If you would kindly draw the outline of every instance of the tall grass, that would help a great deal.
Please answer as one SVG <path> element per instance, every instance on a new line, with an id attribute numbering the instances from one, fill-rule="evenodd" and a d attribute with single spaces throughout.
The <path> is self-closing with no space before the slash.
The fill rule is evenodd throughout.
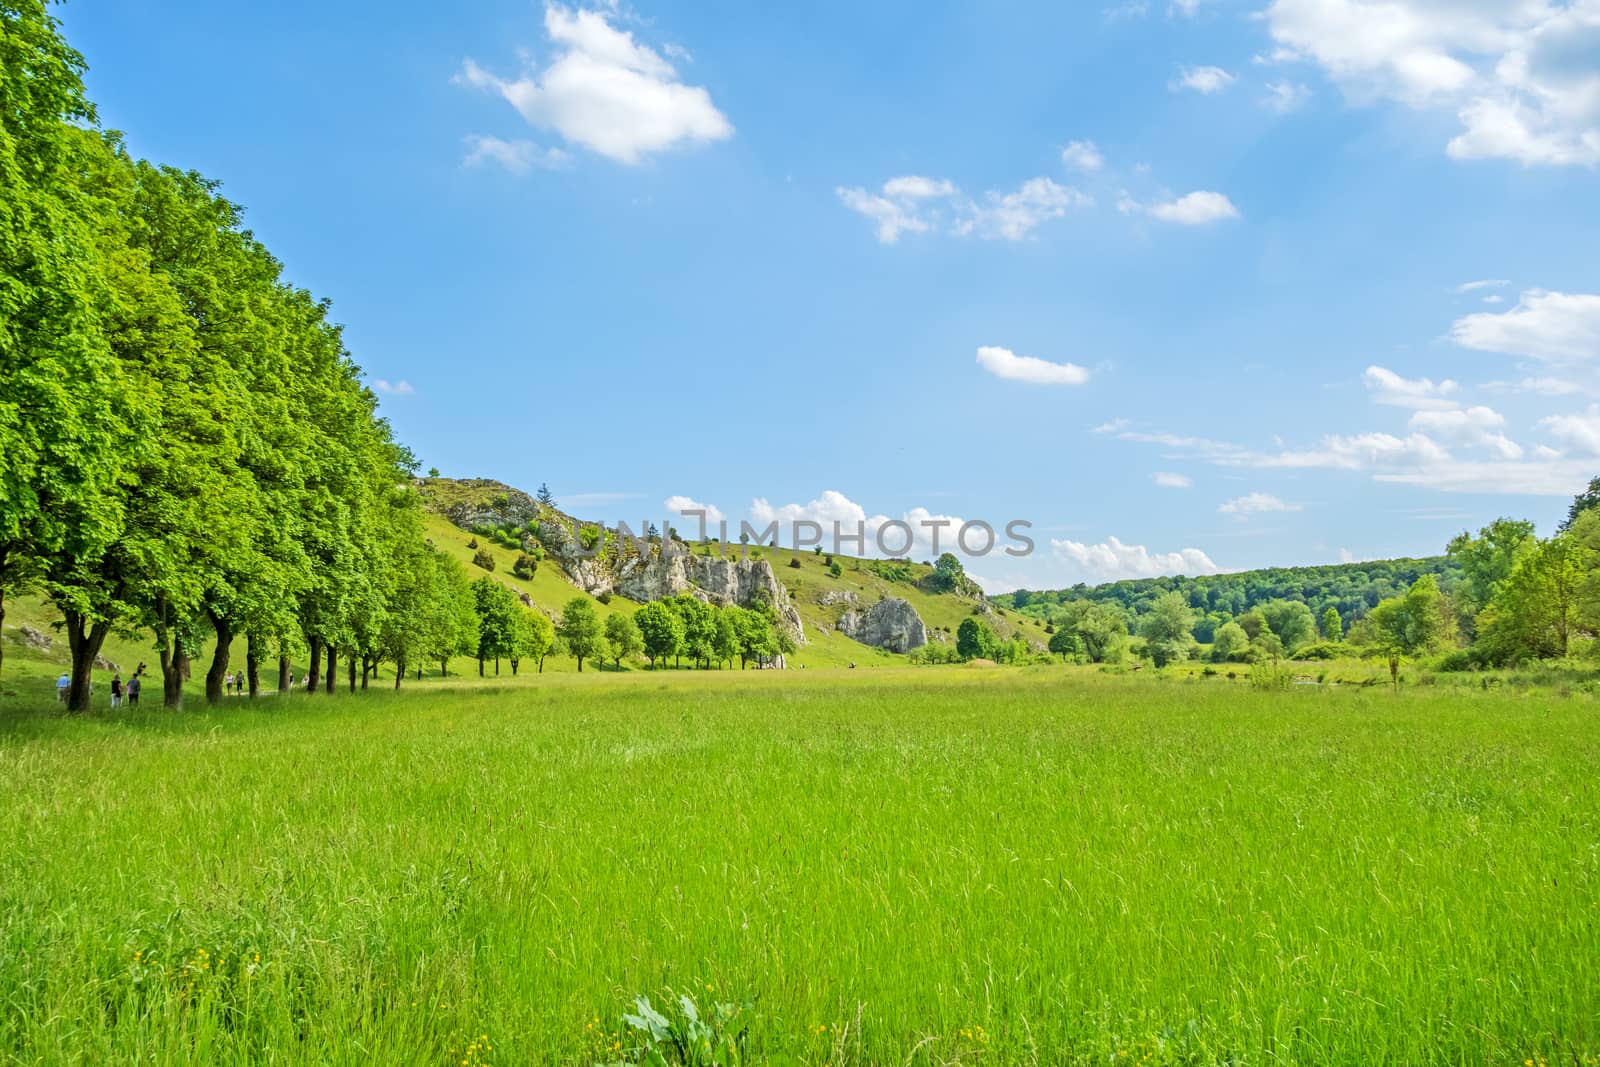
<path id="1" fill-rule="evenodd" d="M 0 711 L 0 1056 L 27 1063 L 587 1063 L 614 1058 L 618 1017 L 641 991 L 756 1002 L 750 1049 L 760 1058 L 792 1063 L 1594 1063 L 1600 1047 L 1600 722 L 1594 702 L 1512 694 L 1300 688 L 1282 692 L 1041 672 L 884 672 L 563 677 L 537 687 L 273 702 L 215 712 L 70 719 L 45 708 Z"/>

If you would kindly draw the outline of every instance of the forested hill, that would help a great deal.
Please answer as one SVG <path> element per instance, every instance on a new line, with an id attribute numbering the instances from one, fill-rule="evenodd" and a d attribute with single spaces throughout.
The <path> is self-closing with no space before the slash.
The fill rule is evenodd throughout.
<path id="1" fill-rule="evenodd" d="M 1434 574 L 1446 592 L 1462 577 L 1459 562 L 1444 556 L 1417 559 L 1408 558 L 1322 566 L 1274 568 L 1196 577 L 1165 577 L 1125 580 L 1092 587 L 1080 583 L 1068 589 L 1049 591 L 1020 590 L 991 598 L 995 603 L 1035 617 L 1050 618 L 1062 604 L 1081 600 L 1113 603 L 1140 614 L 1160 595 L 1173 590 L 1187 594 L 1191 606 L 1200 612 L 1237 616 L 1272 600 L 1297 600 L 1306 603 L 1318 619 L 1329 606 L 1338 610 L 1345 627 L 1383 599 L 1403 593 L 1420 575 Z"/>

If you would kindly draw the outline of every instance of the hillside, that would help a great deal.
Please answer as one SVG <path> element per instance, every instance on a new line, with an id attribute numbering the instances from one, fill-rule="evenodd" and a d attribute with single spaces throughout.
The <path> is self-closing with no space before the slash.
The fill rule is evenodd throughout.
<path id="1" fill-rule="evenodd" d="M 1318 617 L 1330 606 L 1338 611 L 1346 628 L 1381 600 L 1401 593 L 1423 574 L 1435 575 L 1446 593 L 1461 579 L 1460 565 L 1445 555 L 1418 559 L 1406 558 L 1320 566 L 1272 568 L 1196 577 L 1179 576 L 1124 580 L 1091 587 L 1080 584 L 1067 589 L 1047 591 L 1020 590 L 992 598 L 995 604 L 1037 619 L 1049 619 L 1062 604 L 1079 600 L 1113 603 L 1139 614 L 1157 597 L 1172 590 L 1186 593 L 1192 607 L 1203 613 L 1239 615 L 1273 599 L 1304 601 Z"/>
<path id="2" fill-rule="evenodd" d="M 1003 639 L 1018 634 L 1042 646 L 1044 623 L 992 605 L 971 582 L 951 593 L 931 589 L 931 564 L 877 560 L 768 546 L 749 546 L 749 562 L 771 575 L 794 612 L 803 644 L 788 658 L 791 666 L 820 667 L 904 662 L 904 656 L 860 643 L 838 632 L 841 618 L 849 611 L 865 611 L 886 597 L 906 600 L 922 619 L 930 642 L 952 642 L 962 620 L 980 614 Z M 553 617 L 570 598 L 618 583 L 618 574 L 637 564 L 628 545 L 615 545 L 615 530 L 607 530 L 607 543 L 598 560 L 578 560 L 534 536 L 530 522 L 550 523 L 570 531 L 575 519 L 557 506 L 541 504 L 525 492 L 494 480 L 419 479 L 418 490 L 430 510 L 427 531 L 434 545 L 470 567 L 480 548 L 495 560 L 494 576 Z M 599 605 L 603 613 L 635 611 L 647 598 L 623 594 L 607 596 Z M 527 552 L 543 555 L 531 579 L 520 579 L 511 572 L 517 558 Z M 718 561 L 723 556 L 714 542 L 678 546 L 699 560 Z M 741 547 L 729 545 L 727 559 L 738 559 Z M 641 583 L 622 580 L 621 588 L 638 590 Z M 840 573 L 835 577 L 829 563 L 838 562 Z M 579 522 L 580 532 L 598 524 Z"/>

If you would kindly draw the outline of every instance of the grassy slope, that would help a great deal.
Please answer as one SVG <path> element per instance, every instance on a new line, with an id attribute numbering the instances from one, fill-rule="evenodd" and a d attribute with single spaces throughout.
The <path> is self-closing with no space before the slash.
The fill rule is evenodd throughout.
<path id="1" fill-rule="evenodd" d="M 510 688 L 344 697 L 171 715 L 70 718 L 0 700 L 0 1060 L 36 1063 L 596 1063 L 632 995 L 671 986 L 707 998 L 756 997 L 755 1058 L 782 1063 L 1356 1064 L 1591 1063 L 1600 1052 L 1600 781 L 1592 772 L 1600 725 L 1592 700 L 1423 690 L 1255 692 L 1244 686 L 1146 682 L 1072 669 L 564 676 Z"/>

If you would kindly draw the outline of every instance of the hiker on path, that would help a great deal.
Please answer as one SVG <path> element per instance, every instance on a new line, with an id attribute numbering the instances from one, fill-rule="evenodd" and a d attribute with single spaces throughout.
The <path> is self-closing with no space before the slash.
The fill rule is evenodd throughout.
<path id="1" fill-rule="evenodd" d="M 123 683 L 120 672 L 115 672 L 111 684 L 111 705 L 112 709 L 117 709 L 121 707 L 123 694 Z"/>

